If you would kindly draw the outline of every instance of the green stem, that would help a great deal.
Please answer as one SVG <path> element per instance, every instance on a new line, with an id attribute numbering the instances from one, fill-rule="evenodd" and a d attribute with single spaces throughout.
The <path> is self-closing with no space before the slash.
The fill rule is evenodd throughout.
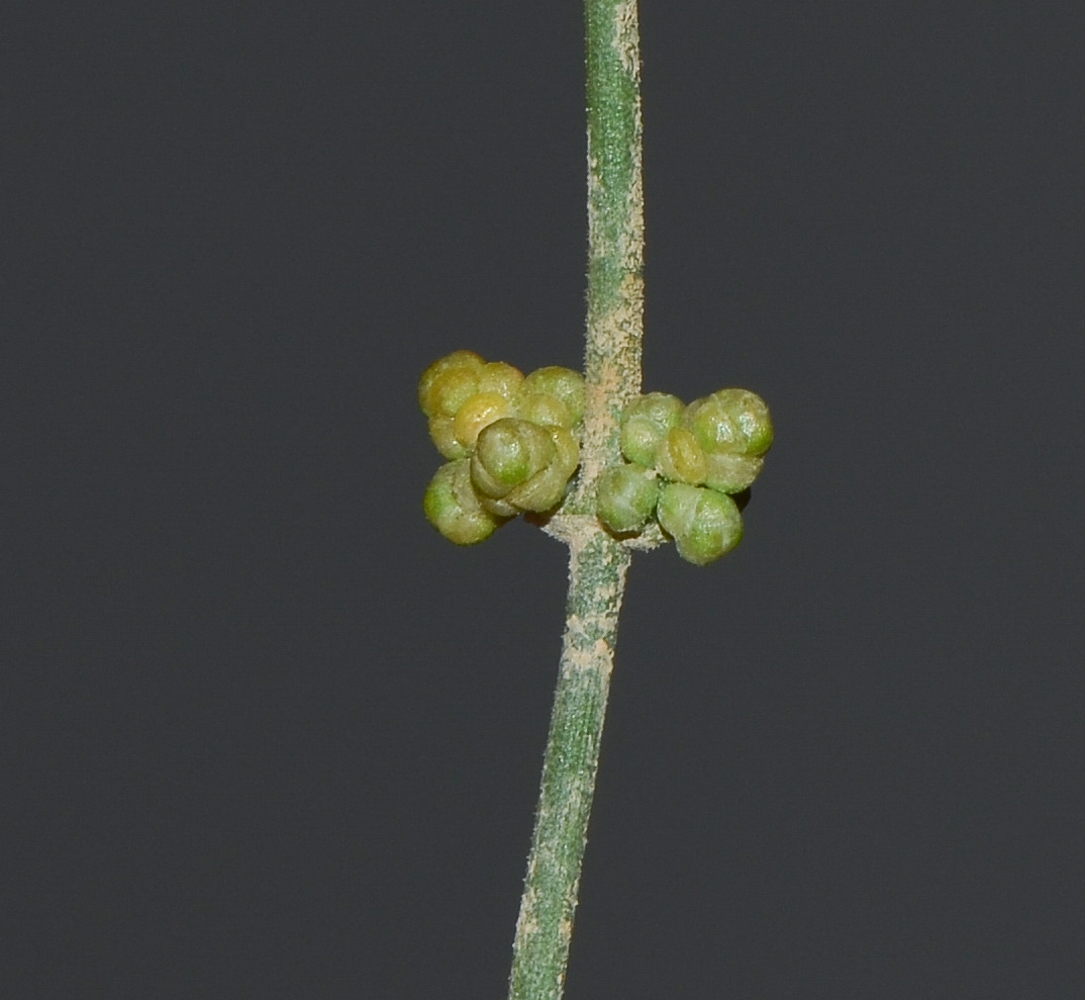
<path id="1" fill-rule="evenodd" d="M 643 325 L 643 198 L 637 0 L 586 0 L 589 248 L 586 356 L 587 404 L 580 473 L 573 494 L 552 522 L 552 531 L 570 545 L 570 577 L 565 634 L 531 849 L 515 939 L 509 1000 L 559 1000 L 562 994 L 616 639 L 618 618 L 631 553 L 600 528 L 593 514 L 595 483 L 603 470 L 621 457 L 618 440 L 621 410 L 640 390 Z"/>
<path id="2" fill-rule="evenodd" d="M 509 1000 L 557 1000 L 561 998 L 599 753 L 624 576 L 630 560 L 629 552 L 600 531 L 584 542 L 574 541 L 571 547 L 568 618 L 545 759 L 534 834 L 516 931 Z"/>

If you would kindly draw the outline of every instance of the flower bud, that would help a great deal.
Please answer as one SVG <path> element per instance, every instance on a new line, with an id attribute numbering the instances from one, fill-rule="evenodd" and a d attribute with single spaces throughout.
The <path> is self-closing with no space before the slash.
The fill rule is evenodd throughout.
<path id="1" fill-rule="evenodd" d="M 763 466 L 763 459 L 755 456 L 724 453 L 708 453 L 706 457 L 706 472 L 703 484 L 722 493 L 735 494 L 744 491 L 755 481 Z"/>
<path id="2" fill-rule="evenodd" d="M 649 469 L 637 464 L 621 464 L 607 469 L 600 477 L 597 488 L 597 513 L 602 523 L 616 533 L 638 532 L 644 526 L 655 508 L 659 491 L 659 482 Z"/>
<path id="3" fill-rule="evenodd" d="M 657 509 L 657 517 L 662 528 L 675 539 L 679 555 L 684 559 L 697 565 L 703 565 L 713 561 L 735 547 L 741 539 L 743 528 L 741 515 L 734 501 L 728 496 L 712 489 L 680 483 L 669 483 L 662 488 Z"/>
<path id="4" fill-rule="evenodd" d="M 475 544 L 487 538 L 502 522 L 501 518 L 484 509 L 471 483 L 469 461 L 465 459 L 445 464 L 437 471 L 425 493 L 423 505 L 427 519 L 448 540 L 461 545 Z"/>
<path id="5" fill-rule="evenodd" d="M 453 417 L 437 415 L 430 418 L 429 423 L 429 432 L 431 439 L 442 456 L 447 459 L 454 460 L 469 457 L 470 451 L 457 438 L 455 434 L 455 422 Z"/>
<path id="6" fill-rule="evenodd" d="M 553 509 L 564 499 L 569 478 L 556 463 L 551 463 L 537 473 L 524 483 L 514 488 L 504 497 L 504 501 L 512 505 L 515 510 L 542 513 Z"/>
<path id="7" fill-rule="evenodd" d="M 433 394 L 434 385 L 439 377 L 452 370 L 474 371 L 477 375 L 484 365 L 483 359 L 473 351 L 459 350 L 436 360 L 424 371 L 420 379 L 418 389 L 419 404 L 427 417 L 431 417 L 438 413 L 438 406 Z M 463 399 L 450 410 L 443 412 L 448 416 L 453 416 Z"/>
<path id="8" fill-rule="evenodd" d="M 555 457 L 552 463 L 560 469 L 567 479 L 571 477 L 580 463 L 580 448 L 576 437 L 567 429 L 563 427 L 546 427 L 555 448 Z"/>
<path id="9" fill-rule="evenodd" d="M 466 401 L 478 392 L 477 370 L 465 367 L 449 368 L 437 376 L 430 385 L 427 399 L 435 416 L 454 416 Z"/>
<path id="10" fill-rule="evenodd" d="M 570 428 L 575 424 L 568 407 L 559 397 L 546 393 L 536 392 L 520 395 L 517 405 L 517 415 L 521 418 L 543 426 L 557 426 Z"/>
<path id="11" fill-rule="evenodd" d="M 585 404 L 585 377 L 579 372 L 559 366 L 550 366 L 535 370 L 527 375 L 522 386 L 522 392 L 526 395 L 532 393 L 542 393 L 557 397 L 566 405 L 571 423 L 564 426 L 573 426 L 583 419 Z"/>
<path id="12" fill-rule="evenodd" d="M 691 431 L 706 452 L 719 452 L 759 456 L 764 454 L 772 444 L 773 430 L 768 407 L 761 398 L 754 393 L 741 389 L 722 389 L 689 405 L 682 415 L 682 424 Z"/>
<path id="13" fill-rule="evenodd" d="M 654 466 L 665 479 L 694 485 L 703 483 L 707 472 L 706 457 L 695 436 L 683 426 L 671 428 L 657 446 Z"/>
<path id="14" fill-rule="evenodd" d="M 653 466 L 657 446 L 669 430 L 677 425 L 682 409 L 682 401 L 674 396 L 662 393 L 652 393 L 635 398 L 624 410 L 621 431 L 621 451 L 629 461 L 645 466 Z"/>
<path id="15" fill-rule="evenodd" d="M 525 378 L 521 371 L 510 364 L 498 361 L 484 364 L 479 372 L 478 382 L 479 392 L 494 392 L 511 402 L 517 395 Z"/>
<path id="16" fill-rule="evenodd" d="M 579 464 L 579 446 L 571 432 L 561 426 L 544 428 L 549 434 L 554 447 L 553 457 L 545 467 L 525 482 L 509 491 L 503 499 L 520 510 L 542 513 L 553 509 L 564 499 L 568 483 Z"/>
<path id="17" fill-rule="evenodd" d="M 547 466 L 555 455 L 555 447 L 551 436 L 546 429 L 527 421 L 516 418 L 501 418 L 483 429 L 477 439 L 475 453 L 471 460 L 471 473 L 473 482 L 481 494 L 497 499 L 504 498 L 512 489 L 528 480 Z"/>
<path id="18" fill-rule="evenodd" d="M 479 434 L 485 427 L 499 419 L 512 415 L 512 405 L 506 398 L 495 392 L 477 392 L 466 400 L 457 411 L 453 423 L 453 430 L 456 440 L 469 451 L 474 449 Z"/>

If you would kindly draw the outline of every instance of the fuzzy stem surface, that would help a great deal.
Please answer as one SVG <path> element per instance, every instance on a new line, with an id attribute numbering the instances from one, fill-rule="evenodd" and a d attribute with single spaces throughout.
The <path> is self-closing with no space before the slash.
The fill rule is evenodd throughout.
<path id="1" fill-rule="evenodd" d="M 616 641 L 619 614 L 631 552 L 603 530 L 594 516 L 595 485 L 604 468 L 620 459 L 619 436 L 621 411 L 641 387 L 644 231 L 639 36 L 636 0 L 585 0 L 588 127 L 588 208 L 589 230 L 588 297 L 585 363 L 587 398 L 580 474 L 561 515 L 561 536 L 570 544 L 570 579 L 563 646 L 543 770 L 539 802 L 514 944 L 509 1000 L 558 1000 L 562 996 Z"/>

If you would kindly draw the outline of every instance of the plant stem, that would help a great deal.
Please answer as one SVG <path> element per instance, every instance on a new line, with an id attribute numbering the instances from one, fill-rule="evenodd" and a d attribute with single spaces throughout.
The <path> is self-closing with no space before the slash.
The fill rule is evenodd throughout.
<path id="1" fill-rule="evenodd" d="M 622 588 L 630 557 L 628 551 L 600 531 L 585 541 L 574 540 L 571 545 L 568 617 L 549 734 L 534 833 L 516 933 L 509 995 L 511 1000 L 558 1000 L 562 994 L 581 866 L 598 761 Z"/>
<path id="2" fill-rule="evenodd" d="M 631 552 L 601 529 L 593 514 L 596 479 L 608 465 L 620 459 L 619 431 L 622 408 L 640 391 L 643 324 L 643 198 L 637 0 L 586 0 L 589 248 L 586 362 L 587 406 L 579 478 L 552 529 L 570 545 L 570 579 L 562 653 L 525 886 L 516 930 L 509 1000 L 558 1000 L 562 995 L 617 632 L 618 618 Z"/>

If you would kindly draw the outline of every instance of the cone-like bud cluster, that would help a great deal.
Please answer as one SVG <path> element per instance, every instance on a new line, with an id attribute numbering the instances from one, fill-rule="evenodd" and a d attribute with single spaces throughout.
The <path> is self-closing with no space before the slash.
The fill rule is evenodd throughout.
<path id="1" fill-rule="evenodd" d="M 542 368 L 525 375 L 505 362 L 486 362 L 472 351 L 457 351 L 429 365 L 419 383 L 419 404 L 429 423 L 430 436 L 442 455 L 450 460 L 435 476 L 425 494 L 424 507 L 428 519 L 448 540 L 465 545 L 482 541 L 501 523 L 521 512 L 546 513 L 563 501 L 569 481 L 579 464 L 579 440 L 585 405 L 584 378 L 579 372 L 556 366 Z"/>
<path id="2" fill-rule="evenodd" d="M 742 517 L 732 496 L 748 489 L 762 469 L 763 457 L 773 442 L 773 427 L 767 406 L 759 396 L 744 389 L 723 389 L 684 406 L 678 397 L 656 392 L 638 397 L 625 409 L 621 429 L 621 447 L 626 463 L 608 469 L 600 479 L 597 495 L 597 512 L 603 524 L 618 534 L 639 534 L 654 516 L 664 531 L 674 539 L 681 557 L 700 566 L 718 558 L 736 546 L 742 537 Z"/>

